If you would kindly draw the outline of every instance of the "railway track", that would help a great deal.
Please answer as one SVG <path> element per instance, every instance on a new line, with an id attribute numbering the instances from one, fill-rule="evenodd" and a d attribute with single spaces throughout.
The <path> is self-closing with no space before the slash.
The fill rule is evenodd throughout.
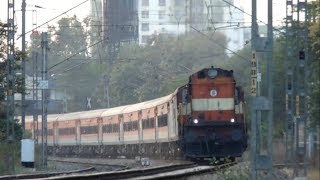
<path id="1" fill-rule="evenodd" d="M 66 171 L 61 172 L 57 172 L 47 173 L 49 172 L 44 173 L 30 174 L 12 175 L 0 176 L 0 180 L 4 180 L 21 179 L 32 179 L 47 178 L 55 176 L 70 174 L 82 173 L 86 173 L 92 171 L 96 170 L 95 169 L 94 167 L 89 167 L 87 168 L 86 168 L 78 170 Z"/>
<path id="2" fill-rule="evenodd" d="M 56 159 L 50 158 L 49 161 L 53 161 L 62 163 L 73 164 L 83 165 L 83 168 L 76 170 L 65 171 L 57 172 L 42 172 L 34 174 L 30 174 L 10 175 L 0 176 L 0 180 L 7 179 L 39 179 L 44 178 L 46 179 L 50 177 L 65 175 L 76 174 L 92 173 L 96 172 L 117 171 L 127 169 L 129 168 L 127 166 L 117 165 L 111 165 L 106 163 L 92 162 L 88 162 L 73 160 L 68 160 Z"/>
<path id="3" fill-rule="evenodd" d="M 151 179 L 163 179 L 182 178 L 187 177 L 193 175 L 201 174 L 218 170 L 234 165 L 236 163 L 229 163 L 221 165 L 213 166 L 200 166 L 194 163 L 189 163 L 185 164 L 180 164 L 165 166 L 155 167 L 143 169 L 136 169 L 108 172 L 88 174 L 66 175 L 56 177 L 44 178 L 47 179 L 65 179 L 69 180 L 78 179 L 103 179 L 107 180 L 122 179 L 142 179 L 146 180 Z"/>
<path id="4" fill-rule="evenodd" d="M 129 167 L 122 165 L 117 165 L 105 163 L 99 162 L 88 162 L 81 160 L 68 160 L 58 159 L 50 158 L 49 161 L 52 161 L 64 163 L 68 163 L 79 164 L 86 165 L 94 167 L 95 170 L 99 172 L 104 171 L 118 171 L 122 170 L 129 169 Z"/>

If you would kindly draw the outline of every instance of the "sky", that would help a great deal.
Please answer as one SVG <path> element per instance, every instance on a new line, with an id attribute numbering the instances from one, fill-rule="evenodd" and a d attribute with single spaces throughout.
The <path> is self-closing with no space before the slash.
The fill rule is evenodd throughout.
<path id="1" fill-rule="evenodd" d="M 40 25 L 55 17 L 64 12 L 81 3 L 86 0 L 26 0 L 27 5 L 26 8 L 26 33 L 36 27 L 32 24 Z M 48 23 L 48 25 L 54 25 L 57 21 L 63 17 L 71 17 L 75 14 L 81 21 L 85 17 L 89 15 L 90 9 L 90 0 L 73 10 L 67 13 Z M 18 31 L 15 36 L 16 38 L 21 35 L 22 15 L 21 8 L 22 0 L 15 0 L 15 10 L 16 8 L 15 17 L 15 22 L 18 27 Z M 7 6 L 8 0 L 0 0 L 0 18 L 1 22 L 7 22 Z M 43 32 L 47 31 L 44 24 L 43 28 L 39 28 L 38 31 Z M 16 42 L 18 47 L 21 47 L 21 42 Z M 28 40 L 30 33 L 25 37 L 28 42 Z M 39 6 L 44 8 L 37 8 L 34 6 Z"/>
<path id="2" fill-rule="evenodd" d="M 26 33 L 34 28 L 33 24 L 41 25 L 51 19 L 75 6 L 85 1 L 86 0 L 26 0 L 27 5 L 26 10 Z M 62 17 L 70 17 L 75 15 L 81 20 L 85 17 L 89 15 L 90 9 L 90 0 L 73 10 L 61 16 L 55 20 L 47 24 L 49 25 L 53 25 Z M 279 25 L 281 21 L 285 16 L 285 0 L 273 0 L 273 8 L 274 24 Z M 258 12 L 257 18 L 263 22 L 267 23 L 267 0 L 257 0 Z M 22 15 L 21 10 L 21 6 L 22 0 L 15 0 L 15 10 L 16 8 L 15 19 L 16 23 L 18 26 L 18 32 L 16 35 L 18 38 L 21 34 L 21 17 Z M 0 0 L 0 18 L 2 22 L 7 22 L 7 6 L 8 0 Z M 235 5 L 244 9 L 247 13 L 251 14 L 251 0 L 235 0 Z M 245 14 L 245 22 L 251 22 L 251 17 Z M 43 28 L 37 29 L 41 32 L 47 30 L 44 25 Z M 34 6 L 39 6 L 44 8 L 37 8 Z M 18 47 L 20 47 L 19 43 L 16 41 Z M 27 34 L 26 38 L 27 40 L 29 36 Z"/>

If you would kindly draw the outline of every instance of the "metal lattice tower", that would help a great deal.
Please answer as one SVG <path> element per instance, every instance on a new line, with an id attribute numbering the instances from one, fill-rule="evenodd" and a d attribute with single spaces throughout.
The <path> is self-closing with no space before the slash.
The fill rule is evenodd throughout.
<path id="1" fill-rule="evenodd" d="M 47 113 L 49 94 L 48 87 L 42 87 L 42 129 L 41 127 L 42 133 L 41 132 L 42 141 L 41 139 L 42 145 L 42 162 L 43 168 L 47 168 L 47 137 L 48 133 L 47 128 Z M 42 51 L 42 81 L 46 83 L 48 86 L 48 76 L 47 72 L 48 68 L 48 57 L 47 53 L 49 48 L 48 47 L 48 36 L 47 32 L 42 32 L 42 39 L 41 43 Z"/>
<path id="2" fill-rule="evenodd" d="M 252 50 L 251 71 L 251 95 L 252 93 L 251 102 L 251 133 L 250 137 L 251 165 L 250 164 L 251 177 L 250 179 L 254 180 L 259 178 L 259 172 L 267 172 L 268 179 L 272 179 L 273 175 L 273 162 L 272 158 L 273 146 L 273 139 L 272 135 L 273 129 L 273 97 L 272 74 L 273 45 L 273 38 L 272 15 L 272 0 L 268 0 L 268 27 L 267 38 L 260 37 L 258 28 L 257 19 L 257 15 L 256 0 L 252 0 L 252 24 L 251 35 L 252 39 L 251 46 Z M 257 53 L 265 53 L 267 58 L 267 75 L 266 73 L 267 81 L 267 95 L 262 97 L 258 91 L 258 80 Z M 261 128 L 261 114 L 263 111 L 266 112 L 267 136 L 266 135 L 267 148 L 265 151 L 261 149 L 263 140 L 261 134 L 262 133 Z"/>
<path id="3" fill-rule="evenodd" d="M 6 126 L 6 142 L 9 144 L 13 142 L 15 137 L 14 136 L 14 117 L 15 107 L 14 102 L 15 80 L 16 79 L 15 72 L 15 43 L 14 39 L 15 31 L 15 21 L 14 16 L 15 18 L 14 9 L 14 0 L 8 0 L 8 4 L 7 25 L 7 51 L 6 72 L 6 79 L 7 105 L 6 110 L 7 114 L 6 119 L 7 117 Z M 8 152 L 7 161 L 9 171 L 12 173 L 14 172 L 14 164 L 12 151 Z"/>
<path id="4" fill-rule="evenodd" d="M 6 78 L 7 84 L 6 82 L 7 88 L 7 132 L 6 130 L 7 142 L 13 141 L 14 137 L 14 131 L 13 127 L 14 119 L 14 113 L 15 109 L 14 104 L 14 100 L 15 78 L 15 71 L 14 67 L 15 61 L 15 55 L 14 38 L 15 32 L 14 27 L 15 29 L 14 10 L 14 0 L 8 0 L 8 9 L 7 30 L 7 59 L 6 70 L 7 74 Z"/>
<path id="5" fill-rule="evenodd" d="M 289 164 L 293 163 L 293 155 L 294 149 L 293 145 L 294 141 L 294 120 L 293 116 L 294 108 L 293 82 L 294 63 L 293 62 L 295 58 L 293 53 L 294 51 L 294 44 L 293 40 L 294 34 L 292 29 L 293 23 L 293 7 L 292 0 L 287 0 L 286 5 L 286 122 L 285 126 L 286 134 L 286 163 Z"/>
<path id="6" fill-rule="evenodd" d="M 39 133 L 38 122 L 38 89 L 37 85 L 38 79 L 38 52 L 33 51 L 32 53 L 33 73 L 33 109 L 33 138 L 36 144 L 38 144 Z"/>
<path id="7" fill-rule="evenodd" d="M 306 177 L 307 172 L 306 171 L 306 136 L 307 106 L 306 93 L 307 81 L 306 71 L 307 72 L 306 66 L 307 68 L 306 62 L 308 58 L 308 52 L 307 54 L 308 44 L 308 39 L 307 16 L 307 0 L 303 1 L 298 0 L 297 4 L 298 32 L 298 37 L 302 39 L 298 42 L 299 48 L 297 62 L 297 73 L 296 88 L 297 86 L 296 103 L 295 133 L 296 141 L 295 143 L 296 147 L 296 151 L 295 153 L 296 157 L 295 176 L 300 177 Z M 302 21 L 299 20 L 302 19 Z"/>
<path id="8" fill-rule="evenodd" d="M 286 112 L 287 116 L 286 121 L 286 157 L 287 163 L 292 164 L 294 168 L 294 177 L 306 177 L 307 173 L 306 160 L 306 144 L 307 112 L 307 65 L 306 63 L 308 59 L 308 33 L 307 0 L 296 0 L 298 1 L 287 0 L 286 34 L 286 42 L 287 60 L 286 65 L 287 69 L 286 88 Z"/>

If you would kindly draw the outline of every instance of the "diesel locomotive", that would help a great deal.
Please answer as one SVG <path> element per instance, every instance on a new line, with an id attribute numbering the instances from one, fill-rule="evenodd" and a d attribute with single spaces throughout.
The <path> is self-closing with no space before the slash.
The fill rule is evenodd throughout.
<path id="1" fill-rule="evenodd" d="M 237 86 L 232 70 L 226 70 L 218 68 L 211 67 L 200 70 L 189 77 L 189 82 L 177 89 L 172 93 L 164 97 L 135 104 L 111 108 L 61 114 L 56 114 L 48 115 L 47 120 L 47 131 L 41 131 L 41 122 L 34 123 L 32 116 L 26 116 L 26 129 L 30 131 L 40 144 L 41 142 L 41 132 L 47 133 L 48 153 L 64 156 L 95 156 L 104 157 L 125 156 L 129 157 L 142 156 L 168 158 L 186 157 L 193 158 L 234 157 L 239 157 L 246 150 L 247 144 L 247 135 L 245 118 L 244 113 L 245 107 L 244 94 L 241 86 Z"/>

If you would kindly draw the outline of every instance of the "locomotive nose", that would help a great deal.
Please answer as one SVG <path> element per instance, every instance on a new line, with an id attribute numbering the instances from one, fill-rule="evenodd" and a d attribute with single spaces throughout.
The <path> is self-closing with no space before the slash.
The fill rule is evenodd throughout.
<path id="1" fill-rule="evenodd" d="M 240 130 L 233 130 L 231 134 L 231 137 L 233 141 L 238 141 L 242 139 L 242 134 Z"/>

